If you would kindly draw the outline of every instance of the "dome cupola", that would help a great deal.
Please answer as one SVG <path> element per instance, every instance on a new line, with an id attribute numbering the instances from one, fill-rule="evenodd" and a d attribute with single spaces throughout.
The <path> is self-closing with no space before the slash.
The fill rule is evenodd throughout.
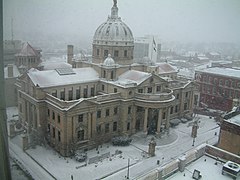
<path id="1" fill-rule="evenodd" d="M 98 63 L 102 63 L 105 58 L 108 57 L 108 54 L 112 54 L 112 56 L 118 64 L 132 64 L 133 54 L 134 40 L 132 32 L 128 26 L 124 23 L 118 15 L 118 13 L 117 0 L 112 1 L 114 2 L 113 6 L 111 9 L 111 14 L 108 18 L 106 22 L 102 23 L 97 29 L 95 32 L 93 39 L 93 62 Z"/>
<path id="2" fill-rule="evenodd" d="M 115 59 L 111 58 L 111 54 L 108 54 L 108 57 L 104 60 L 103 65 L 106 66 L 111 67 L 116 65 L 114 60 Z"/>

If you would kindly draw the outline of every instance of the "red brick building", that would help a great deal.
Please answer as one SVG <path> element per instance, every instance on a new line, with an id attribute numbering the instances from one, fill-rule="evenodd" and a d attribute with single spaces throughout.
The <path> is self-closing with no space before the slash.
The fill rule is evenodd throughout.
<path id="1" fill-rule="evenodd" d="M 237 115 L 223 120 L 221 124 L 218 147 L 225 150 L 235 154 L 240 155 L 240 113 L 238 109 Z"/>
<path id="2" fill-rule="evenodd" d="M 212 109 L 216 109 L 224 111 L 230 111 L 232 108 L 234 99 L 240 99 L 240 70 L 231 68 L 209 67 L 211 68 L 200 69 L 202 70 L 196 70 L 195 75 L 195 79 L 199 86 L 200 96 L 200 106 L 204 106 Z"/>

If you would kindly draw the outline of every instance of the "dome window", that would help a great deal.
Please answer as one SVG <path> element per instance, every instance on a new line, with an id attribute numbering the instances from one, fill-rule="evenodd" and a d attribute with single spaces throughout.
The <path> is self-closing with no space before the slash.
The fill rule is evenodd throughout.
<path id="1" fill-rule="evenodd" d="M 116 27 L 116 36 L 120 35 L 119 34 L 119 30 L 117 25 Z"/>

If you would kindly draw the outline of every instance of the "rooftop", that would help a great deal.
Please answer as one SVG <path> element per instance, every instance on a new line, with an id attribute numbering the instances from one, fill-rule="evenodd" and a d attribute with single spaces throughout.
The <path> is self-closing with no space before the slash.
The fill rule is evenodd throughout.
<path id="1" fill-rule="evenodd" d="M 17 54 L 17 56 L 38 56 L 38 54 L 36 50 L 35 50 L 28 42 L 24 44 L 20 52 L 20 53 Z"/>
<path id="2" fill-rule="evenodd" d="M 222 172 L 223 163 L 218 162 L 216 166 L 215 164 L 216 160 L 208 156 L 205 155 L 191 163 L 186 167 L 185 168 L 184 172 L 181 172 L 179 171 L 168 178 L 165 180 L 193 180 L 192 176 L 195 169 L 199 171 L 202 177 L 201 179 L 211 180 L 215 179 L 220 180 L 227 180 L 231 179 L 230 176 L 224 175 L 223 176 L 221 170 Z"/>
<path id="3" fill-rule="evenodd" d="M 158 64 L 157 65 L 159 70 L 159 74 L 172 73 L 176 73 L 177 71 L 174 67 L 167 63 L 160 63 Z"/>
<path id="4" fill-rule="evenodd" d="M 30 69 L 28 73 L 28 75 L 32 81 L 35 85 L 43 88 L 45 87 L 62 86 L 60 85 L 74 84 L 88 82 L 96 81 L 99 80 L 99 76 L 97 72 L 92 68 L 75 68 L 71 71 L 75 73 L 61 75 L 55 70 L 38 71 L 37 69 Z"/>
<path id="5" fill-rule="evenodd" d="M 149 73 L 148 73 L 134 70 L 130 70 L 126 72 L 119 76 L 118 80 L 116 82 L 117 84 L 124 85 L 132 84 L 136 83 L 134 84 L 138 85 L 140 84 L 152 75 Z"/>
<path id="6" fill-rule="evenodd" d="M 240 126 L 240 114 L 239 114 L 235 116 L 234 116 L 227 120 L 226 121 L 236 124 L 239 126 Z"/>
<path id="7" fill-rule="evenodd" d="M 211 67 L 210 68 L 200 69 L 196 71 L 206 73 L 219 75 L 223 76 L 236 78 L 240 78 L 240 71 L 239 69 L 227 68 Z"/>

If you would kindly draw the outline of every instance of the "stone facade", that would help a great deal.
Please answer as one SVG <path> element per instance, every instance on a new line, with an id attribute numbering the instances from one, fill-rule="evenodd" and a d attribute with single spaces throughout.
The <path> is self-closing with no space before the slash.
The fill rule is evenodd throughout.
<path id="1" fill-rule="evenodd" d="M 18 98 L 19 116 L 22 123 L 30 136 L 29 141 L 30 144 L 46 141 L 64 156 L 70 155 L 76 148 L 80 149 L 91 148 L 108 141 L 113 137 L 119 135 L 130 135 L 143 130 L 146 134 L 155 133 L 159 134 L 169 130 L 170 125 L 169 120 L 173 118 L 187 114 L 191 115 L 192 111 L 193 85 L 191 82 L 186 82 L 183 86 L 173 89 L 167 87 L 172 85 L 157 75 L 134 70 L 130 70 L 131 75 L 142 74 L 146 77 L 140 79 L 142 83 L 133 83 L 119 84 L 118 79 L 108 80 L 100 76 L 97 80 L 90 82 L 75 83 L 67 85 L 63 85 L 44 87 L 40 84 L 36 84 L 31 73 L 37 73 L 35 69 L 20 77 L 18 83 Z M 66 77 L 71 75 L 61 75 Z M 85 68 L 79 68 L 80 71 Z M 56 70 L 50 70 L 51 72 Z"/>

